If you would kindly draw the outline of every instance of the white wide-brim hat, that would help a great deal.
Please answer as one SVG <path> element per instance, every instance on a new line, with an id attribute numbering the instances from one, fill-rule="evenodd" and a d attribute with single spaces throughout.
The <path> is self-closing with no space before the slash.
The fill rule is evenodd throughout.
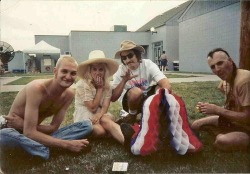
<path id="1" fill-rule="evenodd" d="M 89 58 L 78 65 L 78 69 L 77 72 L 79 77 L 83 78 L 88 69 L 88 66 L 91 64 L 101 63 L 105 63 L 107 66 L 108 71 L 109 69 L 109 75 L 111 76 L 117 71 L 119 66 L 118 62 L 115 60 L 111 58 L 106 58 L 104 52 L 100 50 L 94 50 L 89 53 Z"/>
<path id="2" fill-rule="evenodd" d="M 141 53 L 145 53 L 145 49 L 141 46 L 140 45 L 136 45 L 133 41 L 127 40 L 125 40 L 121 42 L 120 50 L 116 52 L 115 57 L 117 59 L 121 58 L 120 55 L 121 52 L 124 51 L 130 50 L 134 49 L 140 51 Z"/>

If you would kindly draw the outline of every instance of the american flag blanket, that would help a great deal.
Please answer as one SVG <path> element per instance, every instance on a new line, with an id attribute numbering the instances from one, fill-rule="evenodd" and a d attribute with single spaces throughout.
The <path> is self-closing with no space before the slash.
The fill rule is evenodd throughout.
<path id="1" fill-rule="evenodd" d="M 189 152 L 197 152 L 201 150 L 202 144 L 192 131 L 189 125 L 186 111 L 185 104 L 182 99 L 178 96 L 174 94 L 169 93 L 168 89 L 159 89 L 156 94 L 151 96 L 144 102 L 142 112 L 142 119 L 140 124 L 133 126 L 135 133 L 132 138 L 130 143 L 131 151 L 134 155 L 141 155 L 145 156 L 164 148 L 165 147 L 170 146 L 178 154 L 183 155 Z"/>

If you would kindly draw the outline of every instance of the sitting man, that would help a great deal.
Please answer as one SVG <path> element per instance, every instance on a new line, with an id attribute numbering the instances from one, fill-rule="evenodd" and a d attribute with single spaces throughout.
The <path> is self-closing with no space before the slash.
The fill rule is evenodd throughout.
<path id="1" fill-rule="evenodd" d="M 142 59 L 141 54 L 145 52 L 143 46 L 137 45 L 133 41 L 126 40 L 121 43 L 120 50 L 115 53 L 115 58 L 120 58 L 122 63 L 117 71 L 113 77 L 113 92 L 111 100 L 113 102 L 119 99 L 120 102 L 122 102 L 123 109 L 129 113 L 127 116 L 117 121 L 118 124 L 125 123 L 132 123 L 136 122 L 136 118 L 137 114 L 141 112 L 142 105 L 146 98 L 151 95 L 156 93 L 156 86 L 163 88 L 170 89 L 170 84 L 168 80 L 164 74 L 159 70 L 158 66 L 149 59 Z M 151 87 L 152 82 L 156 82 L 158 84 Z"/>
<path id="2" fill-rule="evenodd" d="M 212 50 L 207 57 L 208 64 L 213 72 L 215 74 L 219 77 L 226 82 L 225 92 L 226 98 L 225 105 L 226 106 L 222 107 L 204 102 L 199 102 L 197 106 L 200 112 L 204 114 L 209 116 L 197 120 L 193 122 L 192 127 L 195 131 L 204 130 L 212 131 L 216 134 L 216 139 L 214 143 L 215 147 L 219 149 L 224 151 L 241 150 L 246 150 L 249 145 L 250 125 L 250 71 L 236 68 L 236 66 L 226 51 L 220 48 Z"/>
<path id="3" fill-rule="evenodd" d="M 65 149 L 74 152 L 80 152 L 84 150 L 88 147 L 89 143 L 87 139 L 82 139 L 92 132 L 92 125 L 90 121 L 83 121 L 72 124 L 60 129 L 58 129 L 64 118 L 66 112 L 74 97 L 74 90 L 70 87 L 75 81 L 77 74 L 77 67 L 78 65 L 74 58 L 70 57 L 62 57 L 58 59 L 54 72 L 54 78 L 50 79 L 43 79 L 35 80 L 27 84 L 17 95 L 7 116 L 3 116 L 6 120 L 6 127 L 0 130 L 0 148 L 2 152 L 8 152 L 9 149 L 20 149 L 33 156 L 37 156 L 43 159 L 49 159 L 49 147 L 53 147 L 61 149 Z M 52 115 L 52 122 L 48 125 L 43 125 L 41 124 L 43 120 Z"/>

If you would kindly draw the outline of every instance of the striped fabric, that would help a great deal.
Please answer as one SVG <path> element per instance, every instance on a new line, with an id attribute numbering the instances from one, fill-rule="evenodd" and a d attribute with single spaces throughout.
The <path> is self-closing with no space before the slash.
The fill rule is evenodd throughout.
<path id="1" fill-rule="evenodd" d="M 178 96 L 174 94 L 169 94 L 168 89 L 159 89 L 156 94 L 151 96 L 144 102 L 142 115 L 142 119 L 140 127 L 133 136 L 131 142 L 131 152 L 135 155 L 148 155 L 153 153 L 169 145 L 175 150 L 177 154 L 183 155 L 189 152 L 195 152 L 199 151 L 202 147 L 201 143 L 193 133 L 189 126 L 185 105 L 182 99 Z"/>

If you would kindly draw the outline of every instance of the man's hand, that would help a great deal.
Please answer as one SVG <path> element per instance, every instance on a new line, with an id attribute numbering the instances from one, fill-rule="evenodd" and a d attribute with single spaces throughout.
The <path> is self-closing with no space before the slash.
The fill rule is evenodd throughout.
<path id="1" fill-rule="evenodd" d="M 66 148 L 67 149 L 73 152 L 79 152 L 85 149 L 89 145 L 89 141 L 86 139 L 83 139 L 79 140 L 70 140 L 69 139 L 68 144 Z"/>
<path id="2" fill-rule="evenodd" d="M 23 119 L 20 117 L 14 114 L 10 115 L 12 116 L 4 116 L 5 120 L 6 118 L 7 123 L 7 127 L 16 129 L 17 130 L 23 130 Z"/>
<path id="3" fill-rule="evenodd" d="M 219 109 L 222 108 L 214 104 L 205 103 L 201 102 L 198 102 L 197 107 L 198 107 L 200 112 L 204 114 L 209 115 L 216 114 L 216 116 L 219 112 Z"/>
<path id="4" fill-rule="evenodd" d="M 132 70 L 129 69 L 125 70 L 125 74 L 121 76 L 126 83 L 127 81 L 132 79 L 138 76 L 139 75 L 131 75 L 131 71 Z"/>

